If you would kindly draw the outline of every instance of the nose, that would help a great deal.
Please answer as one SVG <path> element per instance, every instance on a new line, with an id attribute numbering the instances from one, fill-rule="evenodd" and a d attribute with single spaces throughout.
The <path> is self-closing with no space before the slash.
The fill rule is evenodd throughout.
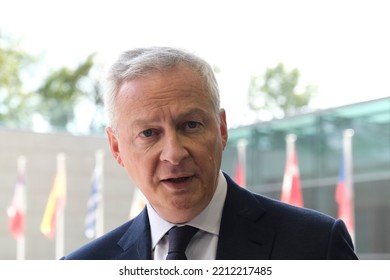
<path id="1" fill-rule="evenodd" d="M 160 156 L 160 160 L 164 162 L 167 162 L 173 165 L 179 165 L 183 160 L 189 156 L 189 153 L 187 149 L 184 144 L 184 141 L 183 136 L 180 135 L 176 132 L 168 132 L 170 133 L 165 133 L 164 138 L 162 150 Z"/>

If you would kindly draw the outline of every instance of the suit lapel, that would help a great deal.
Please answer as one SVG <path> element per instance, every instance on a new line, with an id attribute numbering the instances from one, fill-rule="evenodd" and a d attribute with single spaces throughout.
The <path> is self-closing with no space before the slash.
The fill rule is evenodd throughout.
<path id="1" fill-rule="evenodd" d="M 236 184 L 225 174 L 227 180 L 228 186 L 227 194 L 222 216 L 216 259 L 268 259 L 270 258 L 275 232 L 266 221 L 264 217 L 266 212 L 254 196 L 249 192 Z"/>
<path id="2" fill-rule="evenodd" d="M 131 224 L 128 229 L 119 241 L 118 244 L 123 250 L 123 253 L 118 256 L 118 259 L 139 260 L 151 260 L 151 239 L 150 226 L 146 206 L 143 211 L 135 218 Z"/>
<path id="3" fill-rule="evenodd" d="M 261 206 L 259 202 L 251 193 L 237 185 L 225 174 L 227 180 L 228 186 L 226 199 L 222 215 L 216 259 L 222 260 L 245 259 L 269 259 L 271 253 L 275 232 L 271 225 L 270 217 L 266 218 L 266 211 Z M 117 259 L 140 260 L 151 260 L 151 241 L 150 226 L 146 207 L 132 222 L 127 230 L 117 243 L 124 251 L 116 257 Z"/>

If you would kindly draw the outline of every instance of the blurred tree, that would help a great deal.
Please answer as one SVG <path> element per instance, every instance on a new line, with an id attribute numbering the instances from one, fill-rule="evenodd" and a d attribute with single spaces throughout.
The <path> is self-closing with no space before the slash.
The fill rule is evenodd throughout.
<path id="1" fill-rule="evenodd" d="M 248 94 L 248 102 L 249 108 L 260 115 L 266 111 L 272 118 L 285 117 L 297 113 L 307 111 L 311 98 L 315 96 L 316 88 L 311 85 L 306 86 L 302 91 L 298 91 L 297 88 L 300 74 L 298 70 L 287 71 L 282 63 L 280 63 L 274 68 L 268 68 L 266 71 L 264 76 L 257 76 L 251 77 Z"/>
<path id="2" fill-rule="evenodd" d="M 102 91 L 101 80 L 100 76 L 103 71 L 96 63 L 93 69 L 97 73 L 96 75 L 90 74 L 90 89 L 88 90 L 88 94 L 87 98 L 89 103 L 93 106 L 93 113 L 91 117 L 88 129 L 90 133 L 99 133 L 104 132 L 105 127 L 105 123 L 104 104 Z"/>
<path id="3" fill-rule="evenodd" d="M 40 102 L 38 104 L 39 112 L 49 123 L 53 128 L 60 129 L 68 129 L 70 125 L 75 122 L 75 109 L 77 104 L 84 98 L 89 99 L 95 106 L 99 106 L 103 103 L 100 97 L 100 84 L 89 76 L 90 71 L 94 64 L 94 54 L 90 54 L 87 59 L 74 69 L 63 67 L 51 73 L 39 88 L 37 92 L 39 97 Z"/>
<path id="4" fill-rule="evenodd" d="M 40 86 L 34 86 L 31 90 L 26 90 L 26 79 L 33 77 L 32 71 L 36 65 L 37 60 L 22 49 L 19 42 L 11 39 L 0 32 L 0 125 L 14 128 L 33 129 L 36 118 L 40 119 L 49 129 L 66 130 L 73 132 L 83 133 L 102 132 L 104 125 L 104 119 L 103 104 L 99 79 L 91 76 L 91 69 L 96 68 L 94 61 L 94 54 L 89 55 L 81 64 L 74 69 L 63 67 L 49 73 Z M 81 119 L 89 119 L 89 126 L 81 131 L 79 123 Z M 79 119 L 75 119 L 77 109 L 79 113 Z"/>
<path id="5" fill-rule="evenodd" d="M 30 104 L 32 94 L 24 89 L 22 80 L 23 72 L 28 71 L 30 67 L 34 64 L 35 59 L 20 48 L 20 42 L 15 41 L 0 32 L 0 124 L 12 127 L 26 128 L 30 128 L 32 123 L 32 113 L 33 111 Z"/>

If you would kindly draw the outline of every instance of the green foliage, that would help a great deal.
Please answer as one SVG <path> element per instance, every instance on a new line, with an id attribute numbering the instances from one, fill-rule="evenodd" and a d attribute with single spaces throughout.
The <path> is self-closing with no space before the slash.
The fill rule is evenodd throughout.
<path id="1" fill-rule="evenodd" d="M 306 86 L 302 91 L 298 91 L 297 88 L 300 74 L 298 70 L 287 71 L 282 63 L 280 63 L 274 68 L 268 68 L 266 71 L 264 76 L 260 77 L 261 76 L 252 77 L 249 86 L 249 108 L 257 112 L 262 111 L 267 111 L 271 113 L 273 117 L 283 117 L 304 111 L 308 109 L 309 102 L 315 93 L 315 88 L 312 86 Z"/>
<path id="2" fill-rule="evenodd" d="M 0 126 L 15 128 L 32 129 L 34 126 L 33 118 L 37 117 L 46 122 L 50 129 L 65 130 L 71 130 L 78 133 L 99 132 L 103 132 L 104 122 L 103 103 L 101 95 L 101 88 L 98 79 L 94 79 L 91 74 L 91 70 L 96 66 L 94 63 L 94 54 L 90 55 L 79 65 L 73 69 L 66 67 L 62 67 L 49 73 L 38 88 L 25 90 L 25 74 L 31 75 L 31 70 L 37 61 L 20 47 L 21 44 L 5 36 L 0 33 Z M 82 104 L 90 107 L 90 115 L 84 114 L 83 118 L 90 119 L 90 127 L 81 132 L 79 126 L 79 121 L 76 117 L 76 110 Z"/>
<path id="3" fill-rule="evenodd" d="M 31 126 L 32 119 L 31 118 L 32 110 L 30 107 L 30 103 L 31 93 L 28 92 L 23 88 L 22 77 L 24 70 L 27 70 L 34 63 L 34 59 L 28 54 L 20 48 L 19 43 L 10 39 L 0 33 L 0 125 L 5 123 L 12 127 L 12 126 L 16 126 L 24 128 Z"/>
<path id="4" fill-rule="evenodd" d="M 75 69 L 70 69 L 66 67 L 63 67 L 52 73 L 47 77 L 43 84 L 38 90 L 39 100 L 40 100 L 38 108 L 41 115 L 49 122 L 51 126 L 60 129 L 66 128 L 75 118 L 75 107 L 82 97 L 88 96 L 88 92 L 85 88 L 85 85 L 90 81 L 89 74 L 91 69 L 94 64 L 93 59 L 95 55 L 92 54 L 82 63 Z"/>

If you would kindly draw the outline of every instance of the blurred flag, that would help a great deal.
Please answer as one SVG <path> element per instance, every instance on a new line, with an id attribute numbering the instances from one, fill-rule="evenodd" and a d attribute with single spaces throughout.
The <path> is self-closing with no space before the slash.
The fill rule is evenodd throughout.
<path id="1" fill-rule="evenodd" d="M 344 221 L 350 234 L 353 241 L 355 237 L 354 212 L 354 196 L 352 174 L 352 142 L 353 130 L 348 129 L 344 131 L 343 136 L 343 151 L 338 180 L 336 187 L 335 198 L 338 205 L 338 218 Z"/>
<path id="2" fill-rule="evenodd" d="M 9 229 L 13 237 L 17 240 L 22 239 L 25 235 L 25 229 L 26 195 L 26 171 L 25 173 L 26 165 L 26 161 L 25 157 L 21 156 L 18 160 L 18 172 L 17 179 L 13 196 L 10 206 L 7 208 L 7 212 L 9 219 Z"/>
<path id="3" fill-rule="evenodd" d="M 243 167 L 239 161 L 238 161 L 236 166 L 235 168 L 234 181 L 239 185 L 243 187 L 245 186 L 245 172 Z"/>
<path id="4" fill-rule="evenodd" d="M 292 134 L 286 136 L 286 141 L 287 155 L 286 160 L 285 171 L 283 181 L 282 191 L 281 196 L 281 201 L 291 204 L 296 206 L 303 207 L 303 201 L 300 180 L 298 164 L 297 154 L 295 150 L 295 146 L 296 136 Z"/>
<path id="5" fill-rule="evenodd" d="M 146 204 L 146 199 L 142 192 L 137 188 L 134 189 L 133 196 L 132 203 L 131 203 L 129 215 L 129 219 L 131 219 L 137 216 L 144 208 Z"/>
<path id="6" fill-rule="evenodd" d="M 51 191 L 49 195 L 47 203 L 40 227 L 41 232 L 48 238 L 53 239 L 55 234 L 57 223 L 58 218 L 63 215 L 66 199 L 66 178 L 65 161 L 65 157 L 62 153 L 57 156 L 57 171 Z"/>
<path id="7" fill-rule="evenodd" d="M 103 152 L 99 150 L 96 153 L 95 165 L 92 178 L 92 182 L 90 194 L 87 205 L 87 212 L 85 220 L 85 234 L 87 238 L 92 238 L 100 236 L 102 233 L 102 221 L 103 217 L 102 206 L 103 178 Z"/>
<path id="8" fill-rule="evenodd" d="M 242 187 L 246 187 L 246 150 L 247 142 L 244 138 L 238 142 L 237 147 L 237 162 L 235 168 L 234 178 L 233 178 L 236 183 Z"/>

